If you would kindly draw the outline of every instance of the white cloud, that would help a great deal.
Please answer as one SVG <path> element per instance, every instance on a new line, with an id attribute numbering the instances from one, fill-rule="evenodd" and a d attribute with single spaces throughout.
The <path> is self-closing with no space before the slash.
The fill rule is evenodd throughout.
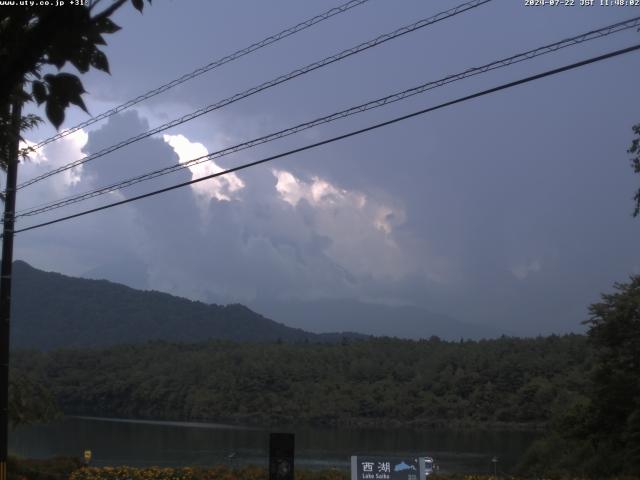
<path id="1" fill-rule="evenodd" d="M 82 149 L 86 145 L 88 138 L 88 133 L 81 129 L 70 134 L 55 142 L 31 152 L 27 156 L 25 163 L 25 167 L 28 173 L 34 169 L 34 176 L 47 171 L 64 165 L 80 159 L 84 156 Z M 82 165 L 61 173 L 66 186 L 78 184 L 82 177 Z M 24 148 L 33 147 L 37 143 L 26 139 L 20 144 L 20 148 Z M 40 171 L 40 173 L 35 173 L 35 171 Z"/>
<path id="2" fill-rule="evenodd" d="M 273 175 L 277 178 L 276 189 L 281 200 L 292 206 L 300 216 L 306 218 L 306 224 L 314 233 L 330 240 L 325 249 L 325 253 L 343 268 L 355 275 L 369 275 L 377 278 L 388 277 L 396 279 L 414 271 L 415 264 L 409 260 L 408 252 L 399 246 L 394 235 L 394 230 L 406 221 L 406 215 L 403 208 L 371 197 L 361 192 L 348 190 L 337 186 L 322 178 L 315 176 L 308 182 L 295 177 L 292 173 L 282 170 L 272 170 Z M 304 204 L 312 206 L 311 211 L 305 211 Z"/>
<path id="3" fill-rule="evenodd" d="M 407 220 L 403 210 L 395 210 L 387 206 L 382 205 L 377 209 L 375 217 L 374 226 L 379 230 L 387 234 L 391 234 L 394 227 L 403 223 Z"/>
<path id="4" fill-rule="evenodd" d="M 530 274 L 540 272 L 542 267 L 539 259 L 536 259 L 528 263 L 521 264 L 511 267 L 511 273 L 519 280 L 523 280 L 529 276 Z"/>
<path id="5" fill-rule="evenodd" d="M 39 148 L 40 149 L 31 150 L 26 157 L 26 161 L 34 163 L 38 165 L 49 161 L 43 149 Z M 19 147 L 20 150 L 24 150 L 33 148 L 37 143 L 26 139 L 20 142 Z"/>
<path id="6" fill-rule="evenodd" d="M 200 195 L 207 199 L 215 199 L 219 201 L 230 201 L 234 198 L 236 193 L 245 187 L 244 182 L 234 172 L 226 175 L 198 183 L 192 185 L 193 190 Z M 193 159 L 206 156 L 209 152 L 203 144 L 191 141 L 183 135 L 167 135 L 163 135 L 164 141 L 172 147 L 178 156 L 180 163 L 185 163 Z M 192 174 L 193 179 L 209 175 L 223 171 L 223 169 L 212 160 L 208 160 L 188 167 Z"/>
<path id="7" fill-rule="evenodd" d="M 81 129 L 65 137 L 30 153 L 20 167 L 18 173 L 18 182 L 20 183 L 43 174 L 51 170 L 84 157 L 83 149 L 88 141 L 88 133 Z M 68 195 L 74 187 L 83 180 L 83 166 L 81 165 L 53 176 L 24 189 L 18 197 L 21 208 L 50 201 Z M 25 142 L 20 145 L 22 149 L 37 144 L 25 138 Z"/>
<path id="8" fill-rule="evenodd" d="M 292 173 L 282 170 L 271 170 L 277 180 L 276 189 L 284 201 L 295 207 L 301 199 L 304 199 L 312 205 L 316 207 L 342 205 L 348 204 L 362 209 L 367 203 L 367 199 L 364 194 L 357 192 L 350 192 L 344 189 L 338 188 L 327 181 L 316 176 L 312 177 L 312 181 L 308 183 L 297 179 Z"/>
<path id="9" fill-rule="evenodd" d="M 284 171 L 273 170 L 273 174 L 277 179 L 276 189 L 284 201 L 295 207 L 300 200 L 303 197 L 304 193 L 301 186 L 296 178 L 291 173 Z"/>
<path id="10" fill-rule="evenodd" d="M 408 231 L 404 206 L 380 189 L 361 191 L 348 188 L 320 176 L 296 176 L 288 170 L 248 169 L 241 178 L 231 175 L 194 185 L 200 188 L 181 189 L 35 232 L 19 247 L 24 259 L 34 259 L 36 265 L 75 274 L 109 265 L 115 259 L 128 258 L 136 261 L 147 287 L 203 300 L 219 299 L 245 302 L 257 298 L 381 298 L 381 286 L 400 285 L 408 279 L 429 278 L 428 272 L 438 270 L 426 243 Z M 126 176 L 186 161 L 207 154 L 209 149 L 183 135 L 167 135 L 162 138 L 150 138 L 113 153 L 107 160 L 85 164 L 78 186 L 68 182 L 58 175 L 25 190 L 20 199 L 40 203 L 116 181 Z M 137 113 L 113 117 L 106 125 L 91 132 L 85 148 L 86 134 L 59 141 L 46 148 L 39 163 L 29 162 L 21 172 L 26 179 L 53 167 L 82 157 L 81 147 L 89 152 L 100 150 L 132 131 L 144 130 L 147 124 Z M 183 170 L 165 182 L 178 183 L 222 169 L 212 161 Z M 406 303 L 408 297 L 398 289 L 384 294 L 384 301 Z M 116 193 L 126 198 L 135 194 L 134 188 Z M 93 207 L 104 203 L 103 197 L 87 203 Z M 147 184 L 139 186 L 141 193 L 151 189 Z M 88 208 L 85 203 L 73 208 Z"/>

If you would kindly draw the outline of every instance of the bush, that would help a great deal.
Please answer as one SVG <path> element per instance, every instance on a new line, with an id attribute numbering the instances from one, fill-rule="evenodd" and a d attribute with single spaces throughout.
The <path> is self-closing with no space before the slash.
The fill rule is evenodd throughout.
<path id="1" fill-rule="evenodd" d="M 82 466 L 81 462 L 77 458 L 64 457 L 60 457 L 44 460 L 22 459 L 9 456 L 7 463 L 8 480 L 67 480 L 73 472 Z"/>
<path id="2" fill-rule="evenodd" d="M 224 466 L 220 466 L 209 468 L 162 468 L 158 467 L 136 468 L 124 466 L 120 467 L 93 467 L 78 469 L 72 473 L 69 480 L 268 480 L 267 469 L 259 467 L 247 467 L 234 469 Z M 313 471 L 297 470 L 295 476 L 297 480 L 349 480 L 348 472 L 331 470 L 319 471 Z"/>

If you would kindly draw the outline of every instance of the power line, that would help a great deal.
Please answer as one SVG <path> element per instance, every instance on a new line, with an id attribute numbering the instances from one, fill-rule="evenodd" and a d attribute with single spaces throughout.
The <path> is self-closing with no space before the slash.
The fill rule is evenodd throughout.
<path id="1" fill-rule="evenodd" d="M 131 186 L 138 183 L 181 170 L 200 163 L 218 158 L 303 131 L 307 129 L 366 111 L 384 106 L 410 97 L 466 78 L 497 69 L 502 68 L 565 48 L 640 26 L 640 16 L 578 35 L 550 44 L 530 50 L 477 67 L 433 81 L 356 106 L 245 142 L 180 163 L 159 169 L 86 192 L 25 209 L 17 213 L 15 218 L 33 216 Z"/>
<path id="2" fill-rule="evenodd" d="M 492 0 L 473 0 L 430 17 L 400 28 L 390 33 L 381 35 L 372 40 L 342 51 L 336 54 L 293 71 L 257 86 L 249 89 L 191 113 L 148 131 L 101 150 L 82 159 L 75 161 L 19 184 L 16 188 L 20 189 L 49 177 L 105 155 L 130 144 L 191 120 L 200 116 L 287 81 L 381 44 L 385 42 L 477 7 Z"/>
<path id="3" fill-rule="evenodd" d="M 483 96 L 554 75 L 600 61 L 635 51 L 640 49 L 640 43 L 636 45 L 561 67 L 504 84 L 431 107 L 398 117 L 357 130 L 275 155 L 228 169 L 220 172 L 177 184 L 99 207 L 16 230 L 14 233 L 19 233 L 43 227 L 132 202 L 194 184 L 199 182 L 242 170 L 288 156 L 368 132 L 383 127 L 437 110 Z"/>
<path id="4" fill-rule="evenodd" d="M 30 148 L 37 149 L 49 143 L 67 136 L 77 131 L 125 110 L 143 101 L 153 97 L 183 83 L 221 66 L 231 62 L 299 32 L 341 13 L 368 2 L 370 0 L 351 0 L 345 3 L 278 33 L 262 40 L 196 69 L 150 91 L 78 124 L 42 141 Z"/>
<path id="5" fill-rule="evenodd" d="M 60 173 L 88 162 L 155 134 L 184 123 L 240 100 L 290 80 L 384 43 L 388 41 L 467 11 L 489 2 L 493 0 L 473 0 L 430 17 L 400 28 L 390 33 L 381 35 L 372 40 L 360 44 L 288 73 L 215 103 L 202 108 L 184 116 L 147 131 L 116 144 L 112 145 L 81 159 L 52 170 L 30 180 L 21 183 L 15 188 L 20 189 L 38 182 L 56 174 Z"/>

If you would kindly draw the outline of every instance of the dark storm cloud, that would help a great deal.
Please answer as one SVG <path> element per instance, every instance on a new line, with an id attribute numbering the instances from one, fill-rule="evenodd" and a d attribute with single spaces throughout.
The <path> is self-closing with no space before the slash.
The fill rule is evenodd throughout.
<path id="1" fill-rule="evenodd" d="M 255 297 L 306 298 L 330 296 L 415 304 L 471 322 L 491 324 L 520 333 L 558 332 L 579 329 L 588 305 L 615 282 L 640 271 L 640 258 L 636 247 L 640 226 L 630 218 L 635 183 L 625 152 L 631 140 L 631 125 L 640 121 L 629 93 L 636 90 L 637 54 L 477 100 L 240 174 L 244 185 L 225 201 L 209 198 L 203 190 L 185 189 L 29 235 L 19 245 L 27 261 L 76 274 L 125 257 L 138 259 L 150 286 L 197 298 L 244 301 Z M 211 151 L 395 91 L 623 19 L 631 13 L 602 8 L 526 9 L 518 2 L 495 3 L 256 96 L 168 132 L 202 144 Z M 108 47 L 114 77 L 90 76 L 86 81 L 98 108 L 122 101 L 320 11 L 301 2 L 230 4 L 223 9 L 203 1 L 191 9 L 178 9 L 172 2 L 147 8 L 143 17 L 122 14 L 122 29 Z M 322 57 L 457 4 L 449 1 L 436 9 L 430 2 L 373 2 L 325 25 L 184 85 L 91 132 L 85 152 L 93 151 Z M 536 72 L 618 48 L 638 39 L 635 31 L 432 92 L 407 102 L 217 161 L 222 167 L 252 160 Z M 154 137 L 84 167 L 81 184 L 65 185 L 60 181 L 38 191 L 40 201 L 178 162 L 177 154 L 163 139 Z M 301 188 L 291 205 L 276 188 L 278 179 L 272 170 L 290 173 Z M 338 191 L 315 204 L 310 191 L 322 188 L 322 181 Z M 159 186 L 192 178 L 185 170 L 180 175 L 153 183 Z M 364 210 L 358 208 L 358 194 L 370 201 Z M 148 184 L 121 195 L 152 189 Z M 383 222 L 395 223 L 386 237 Z M 149 43 L 160 56 L 147 56 Z"/>
<path id="2" fill-rule="evenodd" d="M 215 195 L 216 183 L 199 184 L 197 189 L 185 188 L 130 204 L 69 223 L 65 230 L 67 237 L 80 237 L 101 255 L 87 265 L 87 272 L 121 263 L 122 258 L 134 258 L 145 273 L 136 277 L 148 278 L 146 287 L 164 290 L 193 298 L 247 301 L 254 298 L 308 298 L 346 295 L 367 295 L 363 290 L 368 278 L 398 278 L 406 273 L 409 262 L 399 247 L 393 244 L 392 229 L 401 222 L 401 207 L 337 187 L 318 178 L 299 179 L 284 171 L 262 168 L 248 173 L 243 177 L 247 187 L 233 194 L 229 201 L 218 200 Z M 176 164 L 179 159 L 173 149 L 161 138 L 149 138 L 84 165 L 81 174 L 83 188 L 108 184 L 122 179 L 123 171 L 131 174 Z M 135 132 L 144 130 L 148 126 L 134 111 L 111 118 L 103 127 L 90 133 L 83 149 L 86 153 L 95 152 Z M 192 177 L 187 169 L 177 175 L 110 195 L 111 200 L 129 197 L 162 184 L 182 182 Z M 369 264 L 368 256 L 379 256 L 379 262 Z M 195 147 L 186 140 L 186 147 Z"/>

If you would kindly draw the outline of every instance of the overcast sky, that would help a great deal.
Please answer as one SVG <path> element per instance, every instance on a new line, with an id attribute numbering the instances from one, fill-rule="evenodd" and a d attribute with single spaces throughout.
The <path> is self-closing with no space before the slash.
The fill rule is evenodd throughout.
<path id="1" fill-rule="evenodd" d="M 391 304 L 419 305 L 465 322 L 489 325 L 521 334 L 579 331 L 589 305 L 616 282 L 640 273 L 640 220 L 631 218 L 633 193 L 640 181 L 630 167 L 631 126 L 639 121 L 636 95 L 640 56 L 637 52 L 478 99 L 218 179 L 17 236 L 14 256 L 42 269 L 74 275 L 108 271 L 111 278 L 196 299 L 221 302 L 278 299 L 348 298 Z M 413 86 L 640 14 L 640 7 L 525 7 L 523 0 L 494 1 L 248 98 L 19 192 L 18 210 L 182 161 Z M 124 28 L 107 39 L 112 76 L 97 72 L 83 76 L 90 114 L 97 114 L 205 64 L 337 5 L 338 1 L 157 0 L 140 15 L 129 5 L 114 20 Z M 21 181 L 339 51 L 457 5 L 456 1 L 372 0 L 366 4 L 184 84 L 145 103 L 48 146 L 20 169 Z M 22 222 L 24 226 L 284 151 L 547 69 L 637 43 L 640 35 L 635 29 L 431 91 L 405 101 L 227 157 L 70 208 Z M 69 110 L 65 128 L 88 118 L 76 108 Z M 55 132 L 49 126 L 27 135 L 36 142 Z"/>

